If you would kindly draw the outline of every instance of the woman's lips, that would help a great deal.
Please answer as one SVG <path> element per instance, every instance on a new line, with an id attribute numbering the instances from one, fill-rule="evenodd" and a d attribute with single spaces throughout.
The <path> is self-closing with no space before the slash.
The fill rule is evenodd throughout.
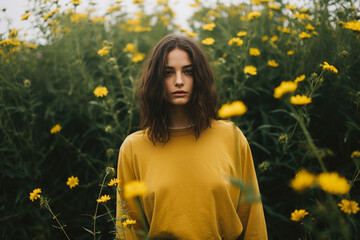
<path id="1" fill-rule="evenodd" d="M 186 95 L 188 93 L 184 91 L 178 91 L 174 92 L 171 94 L 177 97 L 182 97 Z"/>

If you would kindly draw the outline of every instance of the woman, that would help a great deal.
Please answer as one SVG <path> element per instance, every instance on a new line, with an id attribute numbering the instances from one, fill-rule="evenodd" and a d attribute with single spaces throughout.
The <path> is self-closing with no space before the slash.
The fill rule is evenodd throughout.
<path id="1" fill-rule="evenodd" d="M 267 239 L 266 226 L 261 202 L 249 203 L 242 201 L 242 192 L 229 182 L 229 176 L 236 176 L 248 183 L 252 183 L 255 192 L 259 193 L 251 152 L 246 139 L 239 129 L 230 122 L 216 120 L 217 95 L 214 86 L 214 77 L 206 57 L 197 43 L 186 37 L 175 35 L 169 35 L 162 39 L 155 47 L 149 56 L 141 78 L 139 92 L 141 103 L 141 117 L 140 122 L 142 130 L 128 136 L 120 147 L 118 166 L 118 177 L 123 184 L 139 179 L 147 185 L 148 193 L 140 200 L 150 227 L 148 235 L 149 239 L 235 239 L 258 240 Z M 137 220 L 135 231 L 141 231 L 140 213 L 134 201 L 130 199 L 126 203 L 127 214 L 129 218 Z M 120 219 L 123 213 L 118 193 L 117 217 L 118 225 L 122 225 Z M 131 234 L 127 233 L 127 239 L 132 239 Z"/>

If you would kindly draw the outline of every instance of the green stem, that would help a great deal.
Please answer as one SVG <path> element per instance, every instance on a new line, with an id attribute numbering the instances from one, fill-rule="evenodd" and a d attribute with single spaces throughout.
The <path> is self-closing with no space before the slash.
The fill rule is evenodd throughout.
<path id="1" fill-rule="evenodd" d="M 135 197 L 135 199 L 134 199 L 140 211 L 142 224 L 144 228 L 145 234 L 147 237 L 149 228 L 149 223 L 147 221 L 145 213 L 143 208 L 140 202 L 140 198 L 139 197 Z"/>
<path id="2" fill-rule="evenodd" d="M 97 214 L 98 210 L 99 202 L 97 202 L 95 212 L 93 218 L 93 232 L 94 240 L 96 240 L 96 222 Z M 103 188 L 106 178 L 108 174 L 109 173 L 106 173 L 103 179 L 99 193 L 98 198 L 99 199 L 102 193 Z"/>

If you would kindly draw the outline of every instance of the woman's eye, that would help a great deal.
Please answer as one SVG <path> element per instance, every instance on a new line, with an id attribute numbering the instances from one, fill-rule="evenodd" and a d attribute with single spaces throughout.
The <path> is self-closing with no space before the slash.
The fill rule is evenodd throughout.
<path id="1" fill-rule="evenodd" d="M 170 71 L 165 71 L 165 76 L 170 76 L 174 73 Z"/>
<path id="2" fill-rule="evenodd" d="M 193 71 L 191 70 L 186 70 L 184 73 L 187 75 L 192 75 L 193 73 Z"/>

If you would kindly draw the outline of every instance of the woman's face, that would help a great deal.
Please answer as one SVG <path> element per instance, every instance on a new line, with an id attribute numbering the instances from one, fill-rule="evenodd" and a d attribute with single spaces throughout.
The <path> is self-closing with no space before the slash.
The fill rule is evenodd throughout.
<path id="1" fill-rule="evenodd" d="M 189 56 L 187 52 L 180 49 L 176 48 L 169 52 L 167 59 L 167 64 L 165 68 L 165 100 L 170 104 L 176 106 L 181 106 L 186 104 L 189 102 L 193 89 L 193 66 Z"/>

